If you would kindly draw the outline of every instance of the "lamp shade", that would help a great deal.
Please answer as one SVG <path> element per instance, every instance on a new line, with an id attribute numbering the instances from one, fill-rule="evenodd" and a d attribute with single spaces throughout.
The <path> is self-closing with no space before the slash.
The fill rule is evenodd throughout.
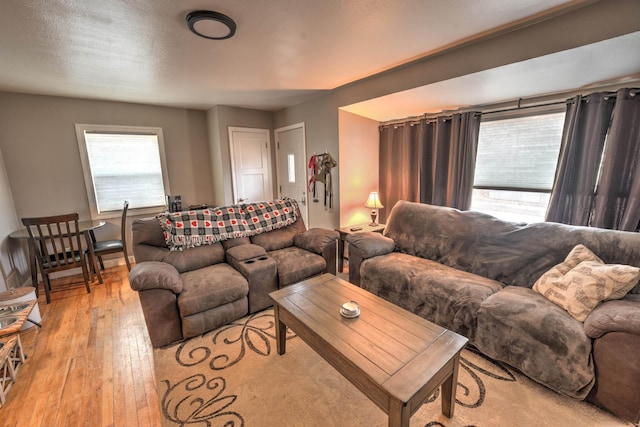
<path id="1" fill-rule="evenodd" d="M 380 201 L 379 197 L 378 192 L 371 192 L 364 206 L 368 208 L 375 209 L 384 208 L 384 207 Z"/>

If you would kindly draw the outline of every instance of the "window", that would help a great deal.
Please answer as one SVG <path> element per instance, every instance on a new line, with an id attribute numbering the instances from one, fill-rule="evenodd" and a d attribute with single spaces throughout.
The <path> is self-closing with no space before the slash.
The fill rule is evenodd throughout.
<path id="1" fill-rule="evenodd" d="M 132 209 L 136 209 L 141 214 L 157 212 L 166 207 L 166 194 L 170 194 L 166 169 L 162 131 L 162 128 L 132 127 L 76 124 L 76 130 L 91 213 L 93 218 L 109 218 L 121 215 L 124 201 L 128 200 Z"/>
<path id="2" fill-rule="evenodd" d="M 294 183 L 296 182 L 295 163 L 295 155 L 293 154 L 289 154 L 288 157 L 288 182 L 290 183 Z"/>
<path id="3" fill-rule="evenodd" d="M 537 222 L 544 221 L 555 174 L 563 129 L 565 113 L 555 112 L 522 117 L 506 118 L 481 122 L 471 209 L 489 214 L 508 221 L 525 222 Z"/>

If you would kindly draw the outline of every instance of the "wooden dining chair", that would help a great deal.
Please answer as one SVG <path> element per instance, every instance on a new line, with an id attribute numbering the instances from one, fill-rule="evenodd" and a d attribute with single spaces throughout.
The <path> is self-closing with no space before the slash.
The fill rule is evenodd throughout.
<path id="1" fill-rule="evenodd" d="M 94 255 L 98 262 L 100 269 L 96 268 L 95 261 L 92 267 L 98 277 L 99 283 L 102 283 L 102 278 L 99 270 L 104 270 L 104 265 L 102 256 L 114 253 L 123 252 L 126 264 L 129 271 L 132 269 L 129 260 L 126 242 L 126 221 L 129 202 L 125 200 L 121 220 L 121 239 L 117 239 L 101 241 L 96 241 L 95 236 L 92 232 L 93 249 Z"/>
<path id="2" fill-rule="evenodd" d="M 81 267 L 83 273 L 85 286 L 88 293 L 90 293 L 88 268 L 84 256 L 81 237 L 86 238 L 86 234 L 79 231 L 78 224 L 79 213 L 68 214 L 44 217 L 23 218 L 22 222 L 29 232 L 29 242 L 35 254 L 38 266 L 41 272 L 47 305 L 50 301 L 50 273 Z"/>

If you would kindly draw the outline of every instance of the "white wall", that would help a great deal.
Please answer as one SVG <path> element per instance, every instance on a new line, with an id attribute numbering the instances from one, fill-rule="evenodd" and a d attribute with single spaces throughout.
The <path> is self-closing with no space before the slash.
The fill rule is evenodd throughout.
<path id="1" fill-rule="evenodd" d="M 6 291 L 10 287 L 15 287 L 22 283 L 28 275 L 28 268 L 23 250 L 16 250 L 21 246 L 20 242 L 8 238 L 8 234 L 20 227 L 20 223 L 16 214 L 15 208 L 3 157 L 0 150 L 0 237 L 2 240 L 0 242 L 0 292 Z M 18 254 L 14 257 L 12 253 Z"/>
<path id="2" fill-rule="evenodd" d="M 338 107 L 331 96 L 323 96 L 312 101 L 300 104 L 297 106 L 276 112 L 274 128 L 278 128 L 300 123 L 305 123 L 306 153 L 321 153 L 328 152 L 338 163 L 337 167 L 332 169 L 331 173 L 334 184 L 333 191 L 333 201 L 334 209 L 330 211 L 325 210 L 323 203 L 309 203 L 309 222 L 306 227 L 310 228 L 317 227 L 331 229 L 338 228 L 341 200 L 340 176 L 343 169 L 339 154 L 338 115 Z"/>
<path id="3" fill-rule="evenodd" d="M 339 156 L 341 164 L 340 185 L 340 227 L 370 222 L 370 209 L 363 207 L 370 191 L 378 191 L 379 179 L 379 123 L 373 120 L 344 111 L 339 110 Z M 384 195 L 381 194 L 381 201 L 384 206 Z"/>

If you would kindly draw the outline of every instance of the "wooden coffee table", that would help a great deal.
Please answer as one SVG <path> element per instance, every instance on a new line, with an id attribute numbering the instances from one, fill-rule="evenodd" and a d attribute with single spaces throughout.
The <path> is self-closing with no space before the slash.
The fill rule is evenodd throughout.
<path id="1" fill-rule="evenodd" d="M 442 413 L 448 417 L 453 417 L 460 354 L 468 340 L 460 335 L 440 327 L 362 289 L 330 274 L 324 274 L 271 293 L 274 302 L 277 348 L 280 355 L 285 354 L 286 334 L 287 326 L 339 372 L 389 415 L 389 426 L 409 426 L 410 418 L 441 384 L 442 386 Z M 352 319 L 343 318 L 340 313 L 341 304 L 349 301 L 358 301 L 361 313 L 359 317 Z"/>

